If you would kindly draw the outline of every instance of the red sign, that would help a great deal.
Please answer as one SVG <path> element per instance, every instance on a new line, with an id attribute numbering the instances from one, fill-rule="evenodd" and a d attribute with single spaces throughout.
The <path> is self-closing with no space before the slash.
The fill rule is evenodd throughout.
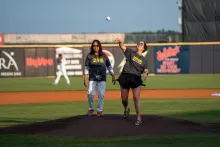
<path id="1" fill-rule="evenodd" d="M 178 46 L 173 47 L 175 48 L 170 47 L 166 48 L 167 47 L 164 47 L 162 53 L 161 51 L 157 51 L 157 60 L 160 61 L 161 61 L 169 57 L 176 56 L 180 51 L 180 47 Z"/>
<path id="2" fill-rule="evenodd" d="M 0 45 L 4 45 L 4 35 L 2 34 L 0 34 Z"/>
<path id="3" fill-rule="evenodd" d="M 166 48 L 165 46 L 161 52 L 160 50 L 156 52 L 157 56 L 157 61 L 161 61 L 162 63 L 158 69 L 157 67 L 157 73 L 179 73 L 181 72 L 181 68 L 178 68 L 177 64 L 175 63 L 179 61 L 179 58 L 177 56 L 178 53 L 180 53 L 180 46 L 175 46 L 174 48 L 170 47 Z"/>
<path id="4" fill-rule="evenodd" d="M 49 58 L 50 59 L 46 59 L 42 57 L 40 57 L 36 59 L 30 58 L 26 58 L 26 66 L 28 67 L 29 66 L 37 68 L 41 66 L 52 66 L 53 64 L 53 59 Z"/>

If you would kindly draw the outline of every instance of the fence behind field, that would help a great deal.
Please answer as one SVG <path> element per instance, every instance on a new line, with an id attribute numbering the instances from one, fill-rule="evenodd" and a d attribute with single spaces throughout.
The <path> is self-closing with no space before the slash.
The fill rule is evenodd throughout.
<path id="1" fill-rule="evenodd" d="M 56 59 L 58 54 L 62 53 L 67 60 L 67 72 L 69 76 L 82 76 L 84 69 L 84 61 L 86 56 L 90 50 L 90 44 L 80 44 L 76 45 L 0 45 L 0 77 L 33 77 L 56 76 L 57 66 Z M 220 42 L 206 42 L 200 43 L 148 43 L 148 51 L 143 54 L 147 60 L 148 64 L 149 72 L 156 74 L 205 74 L 220 73 Z M 108 56 L 116 74 L 120 74 L 121 71 L 125 62 L 125 60 L 122 52 L 118 46 L 118 44 L 103 44 L 104 51 Z M 126 44 L 126 46 L 135 49 L 135 44 Z"/>

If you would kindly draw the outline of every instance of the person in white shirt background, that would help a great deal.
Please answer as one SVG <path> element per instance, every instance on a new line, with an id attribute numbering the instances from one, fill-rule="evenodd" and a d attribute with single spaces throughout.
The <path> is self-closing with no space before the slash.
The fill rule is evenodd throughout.
<path id="1" fill-rule="evenodd" d="M 70 81 L 67 75 L 66 71 L 66 67 L 65 66 L 66 62 L 65 58 L 63 58 L 62 54 L 59 54 L 58 57 L 57 61 L 59 68 L 59 70 L 57 74 L 57 77 L 54 83 L 52 84 L 57 85 L 60 79 L 62 74 L 63 74 L 63 75 L 65 78 L 68 85 L 70 85 Z"/>

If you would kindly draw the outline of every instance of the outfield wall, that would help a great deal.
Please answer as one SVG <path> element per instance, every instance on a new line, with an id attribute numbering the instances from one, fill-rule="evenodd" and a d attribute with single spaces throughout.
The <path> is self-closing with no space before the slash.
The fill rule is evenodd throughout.
<path id="1" fill-rule="evenodd" d="M 86 44 L 82 45 L 0 45 L 0 77 L 35 77 L 56 76 L 57 68 L 56 58 L 60 52 L 67 60 L 67 72 L 69 76 L 79 76 L 83 74 L 84 66 L 84 61 L 86 56 L 90 50 L 90 44 Z M 173 43 L 168 44 L 164 43 L 156 44 L 148 44 L 148 52 L 146 52 L 142 55 L 147 59 L 148 63 L 149 72 L 155 74 L 203 74 L 220 73 L 220 42 L 213 42 L 211 43 Z M 117 44 L 103 44 L 103 50 L 109 58 L 112 65 L 113 65 L 115 73 L 119 75 L 125 62 L 123 54 Z M 135 44 L 126 44 L 126 46 L 135 49 Z"/>

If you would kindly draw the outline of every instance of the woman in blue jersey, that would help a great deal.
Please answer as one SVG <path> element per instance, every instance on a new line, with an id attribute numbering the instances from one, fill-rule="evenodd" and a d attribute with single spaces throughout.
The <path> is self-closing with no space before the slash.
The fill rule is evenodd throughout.
<path id="1" fill-rule="evenodd" d="M 90 50 L 91 50 L 89 54 L 87 56 L 85 62 L 84 80 L 84 84 L 87 88 L 88 86 L 87 96 L 88 94 L 88 99 L 89 109 L 87 114 L 90 116 L 91 115 L 93 115 L 94 111 L 94 96 L 97 88 L 98 94 L 98 98 L 97 115 L 99 116 L 103 116 L 103 112 L 104 98 L 106 86 L 106 69 L 108 70 L 112 77 L 113 84 L 115 84 L 115 77 L 113 69 L 110 63 L 109 59 L 106 54 L 102 51 L 102 46 L 99 40 L 94 40 L 92 43 Z"/>

